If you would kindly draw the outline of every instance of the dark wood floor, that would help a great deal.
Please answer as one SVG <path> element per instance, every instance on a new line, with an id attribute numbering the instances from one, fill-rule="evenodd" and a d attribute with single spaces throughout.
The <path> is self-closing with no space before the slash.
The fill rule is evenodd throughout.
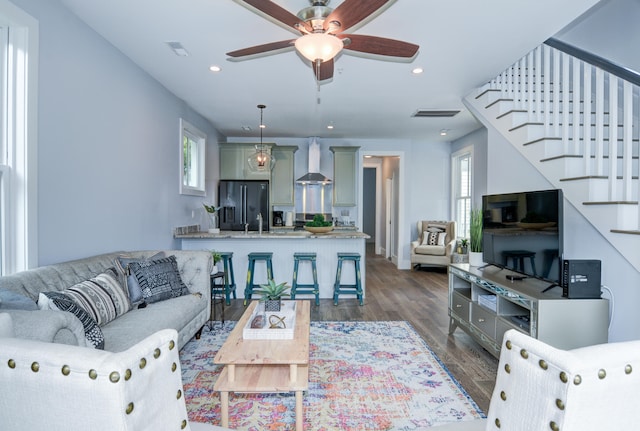
<path id="1" fill-rule="evenodd" d="M 448 288 L 446 268 L 423 269 L 410 271 L 400 271 L 390 262 L 383 257 L 374 255 L 372 248 L 368 246 L 366 266 L 366 298 L 363 306 L 359 306 L 356 299 L 339 299 L 339 306 L 334 306 L 331 299 L 322 299 L 319 306 L 311 306 L 311 321 L 373 321 L 404 320 L 409 322 L 422 337 L 483 411 L 487 412 L 496 374 L 497 360 L 459 329 L 452 335 L 448 335 L 448 316 L 447 312 Z M 225 319 L 230 320 L 238 320 L 244 311 L 243 300 L 232 300 L 231 306 L 225 307 Z"/>

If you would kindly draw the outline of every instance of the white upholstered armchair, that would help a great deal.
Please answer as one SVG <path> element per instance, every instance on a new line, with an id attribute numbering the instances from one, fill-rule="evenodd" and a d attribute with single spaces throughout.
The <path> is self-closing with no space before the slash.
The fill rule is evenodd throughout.
<path id="1" fill-rule="evenodd" d="M 25 431 L 41 430 L 54 431 L 78 430 L 109 431 L 120 430 L 143 431 L 186 430 L 211 431 L 224 429 L 212 425 L 188 423 L 184 398 L 177 344 L 177 332 L 171 328 L 157 332 L 123 352 L 115 353 L 83 347 L 14 338 L 11 317 L 5 313 L 0 313 L 0 387 L 4 390 L 0 400 L 0 430 Z"/>
<path id="2" fill-rule="evenodd" d="M 541 430 L 564 431 L 629 430 L 638 429 L 638 420 L 635 414 L 640 402 L 640 340 L 598 345 L 567 351 L 557 349 L 512 329 L 505 334 L 499 362 L 497 379 L 491 400 L 487 419 L 456 423 L 434 428 L 434 431 L 524 431 Z"/>
<path id="3" fill-rule="evenodd" d="M 451 262 L 451 258 L 456 242 L 456 225 L 455 221 L 443 221 L 423 220 L 417 222 L 418 239 L 412 242 L 410 248 L 410 257 L 412 269 L 422 265 L 431 266 L 448 266 Z"/>

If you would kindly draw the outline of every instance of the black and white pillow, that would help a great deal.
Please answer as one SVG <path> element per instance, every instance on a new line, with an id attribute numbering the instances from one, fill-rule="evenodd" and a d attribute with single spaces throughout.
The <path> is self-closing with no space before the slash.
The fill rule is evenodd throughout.
<path id="1" fill-rule="evenodd" d="M 104 344 L 105 340 L 101 329 L 97 323 L 83 308 L 79 306 L 68 296 L 59 292 L 40 292 L 38 304 L 41 309 L 47 309 L 65 311 L 72 313 L 79 319 L 83 326 L 86 340 L 88 345 L 92 346 L 97 349 L 104 349 Z"/>
<path id="2" fill-rule="evenodd" d="M 81 307 L 96 321 L 99 326 L 105 325 L 119 316 L 128 312 L 131 308 L 128 296 L 120 282 L 115 268 L 109 268 L 104 272 L 88 280 L 79 283 L 60 292 L 70 297 L 75 303 Z"/>
<path id="3" fill-rule="evenodd" d="M 132 262 L 155 260 L 165 257 L 163 252 L 159 252 L 148 258 L 144 259 L 131 257 L 126 255 L 118 256 L 115 262 L 123 276 L 124 282 L 132 305 L 137 306 L 143 305 L 145 303 L 142 291 L 136 277 L 132 273 L 129 266 Z"/>
<path id="4" fill-rule="evenodd" d="M 142 291 L 143 296 L 146 303 L 152 303 L 178 297 L 189 293 L 188 289 L 181 279 L 178 268 L 176 257 L 173 255 L 166 258 L 152 260 L 133 262 L 129 264 L 130 271 L 135 276 Z"/>

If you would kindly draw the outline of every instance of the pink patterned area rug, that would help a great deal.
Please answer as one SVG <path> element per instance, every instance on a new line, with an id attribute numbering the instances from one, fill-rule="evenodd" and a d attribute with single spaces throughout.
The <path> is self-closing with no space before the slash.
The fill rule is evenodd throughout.
<path id="1" fill-rule="evenodd" d="M 428 429 L 436 425 L 485 417 L 483 413 L 408 322 L 401 321 L 379 322 L 311 322 L 310 339 L 310 374 L 309 391 L 304 393 L 305 430 L 321 431 L 392 430 L 412 431 Z M 213 363 L 213 358 L 236 322 L 226 322 L 222 328 L 219 323 L 213 331 L 205 331 L 200 340 L 192 340 L 179 352 L 189 420 L 220 425 L 219 393 L 213 391 L 213 386 L 221 371 L 220 367 Z M 229 427 L 235 430 L 261 431 L 266 430 L 295 430 L 295 398 L 293 394 L 238 394 L 230 393 Z"/>

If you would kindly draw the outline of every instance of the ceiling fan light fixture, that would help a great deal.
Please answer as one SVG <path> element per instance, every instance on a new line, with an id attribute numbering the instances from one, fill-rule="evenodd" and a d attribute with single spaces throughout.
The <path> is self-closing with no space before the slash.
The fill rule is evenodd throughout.
<path id="1" fill-rule="evenodd" d="M 313 62 L 320 60 L 324 62 L 332 59 L 343 49 L 344 45 L 340 39 L 330 34 L 322 33 L 313 33 L 300 36 L 295 42 L 295 48 L 304 57 Z"/>

